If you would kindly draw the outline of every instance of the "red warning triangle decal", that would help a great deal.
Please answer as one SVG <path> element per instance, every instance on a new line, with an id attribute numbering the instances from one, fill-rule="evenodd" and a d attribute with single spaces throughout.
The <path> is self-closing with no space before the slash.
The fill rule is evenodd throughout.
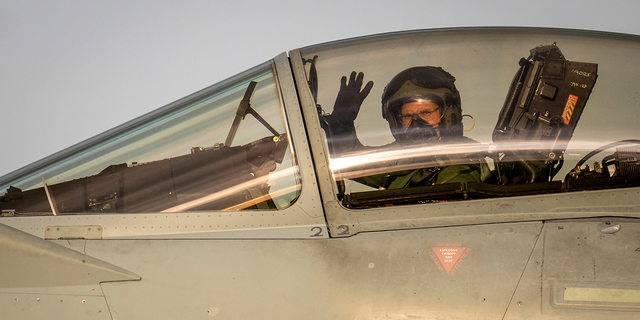
<path id="1" fill-rule="evenodd" d="M 432 249 L 435 254 L 446 271 L 449 273 L 458 260 L 465 250 L 467 248 L 461 247 L 432 247 Z"/>

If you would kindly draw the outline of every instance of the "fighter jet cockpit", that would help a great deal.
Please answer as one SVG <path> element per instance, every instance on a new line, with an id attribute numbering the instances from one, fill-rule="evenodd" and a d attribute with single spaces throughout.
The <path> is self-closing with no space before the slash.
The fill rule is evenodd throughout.
<path id="1" fill-rule="evenodd" d="M 346 208 L 366 208 L 557 193 L 637 186 L 640 181 L 638 160 L 640 143 L 636 120 L 639 114 L 632 68 L 603 48 L 619 48 L 618 55 L 627 55 L 617 42 L 596 47 L 570 34 L 532 33 L 523 38 L 497 32 L 479 42 L 461 33 L 441 32 L 430 36 L 407 33 L 400 37 L 316 46 L 301 50 L 310 91 L 316 102 L 319 122 L 325 135 L 337 197 Z"/>
<path id="2" fill-rule="evenodd" d="M 63 151 L 44 162 L 15 173 L 2 186 L 4 193 L 0 198 L 0 207 L 5 215 L 30 215 L 209 211 L 213 210 L 234 211 L 247 209 L 260 210 L 277 210 L 285 208 L 294 201 L 299 190 L 295 161 L 292 155 L 284 114 L 271 63 L 266 63 L 237 76 L 221 85 L 209 88 L 114 129 L 71 149 Z"/>
<path id="3" fill-rule="evenodd" d="M 638 115 L 635 64 L 631 64 L 635 42 L 625 42 L 624 36 L 581 34 L 558 30 L 483 30 L 393 33 L 296 49 L 289 55 L 314 159 L 314 170 L 322 181 L 327 166 L 332 191 L 323 193 L 325 203 L 333 196 L 343 208 L 358 209 L 490 199 L 628 187 L 640 184 Z M 151 213 L 285 209 L 298 199 L 301 184 L 288 126 L 302 126 L 287 118 L 273 60 L 183 99 L 4 177 L 0 184 L 0 207 L 6 215 L 33 215 L 115 213 Z"/>

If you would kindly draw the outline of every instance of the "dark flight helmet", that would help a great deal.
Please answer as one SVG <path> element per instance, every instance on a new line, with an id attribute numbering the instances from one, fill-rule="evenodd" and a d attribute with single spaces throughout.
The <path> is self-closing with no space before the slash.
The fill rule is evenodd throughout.
<path id="1" fill-rule="evenodd" d="M 454 84 L 455 78 L 441 67 L 422 66 L 420 67 L 413 67 L 400 72 L 388 83 L 383 92 L 382 99 L 382 115 L 388 122 L 395 140 L 404 144 L 412 144 L 430 142 L 445 138 L 463 136 L 461 103 L 459 93 Z M 402 127 L 401 108 L 405 103 L 426 100 L 439 105 L 441 118 L 438 128 L 441 137 L 438 137 L 433 126 L 428 125 L 420 119 L 414 119 L 406 133 Z"/>

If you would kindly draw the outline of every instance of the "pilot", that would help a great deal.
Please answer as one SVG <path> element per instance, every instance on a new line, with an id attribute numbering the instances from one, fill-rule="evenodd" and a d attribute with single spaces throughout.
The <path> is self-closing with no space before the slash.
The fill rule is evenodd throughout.
<path id="1" fill-rule="evenodd" d="M 419 66 L 404 70 L 391 79 L 383 91 L 382 100 L 382 116 L 387 120 L 395 142 L 385 146 L 376 147 L 364 146 L 357 137 L 354 123 L 361 105 L 373 86 L 373 82 L 369 81 L 363 88 L 364 73 L 351 72 L 348 83 L 346 77 L 342 77 L 340 89 L 331 115 L 325 116 L 325 127 L 334 156 L 357 151 L 408 147 L 413 146 L 432 146 L 454 144 L 478 144 L 473 140 L 463 136 L 462 113 L 459 93 L 454 84 L 455 78 L 441 67 Z M 480 182 L 489 179 L 490 172 L 483 156 L 477 153 L 465 153 L 461 154 L 433 155 L 433 167 L 422 168 L 355 178 L 359 182 L 372 187 L 382 189 L 392 189 L 458 182 Z M 399 162 L 412 160 L 399 159 Z"/>

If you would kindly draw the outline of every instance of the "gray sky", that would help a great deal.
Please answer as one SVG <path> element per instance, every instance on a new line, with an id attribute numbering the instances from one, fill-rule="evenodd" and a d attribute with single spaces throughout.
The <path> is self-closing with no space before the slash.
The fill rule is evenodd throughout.
<path id="1" fill-rule="evenodd" d="M 316 4 L 304 1 L 227 1 L 140 1 L 0 0 L 0 176 L 40 159 L 272 58 L 282 52 L 312 44 L 377 33 L 415 29 L 466 26 L 532 26 L 586 29 L 640 34 L 640 23 L 637 18 L 640 7 L 639 1 L 455 1 L 321 1 Z"/>

